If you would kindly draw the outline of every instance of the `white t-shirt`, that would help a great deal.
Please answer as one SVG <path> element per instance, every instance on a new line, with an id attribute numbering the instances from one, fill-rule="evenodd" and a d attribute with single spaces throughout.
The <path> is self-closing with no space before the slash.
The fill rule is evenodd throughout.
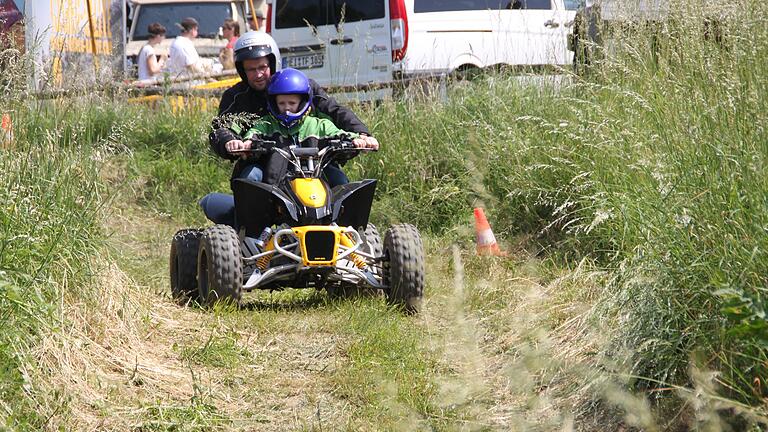
<path id="1" fill-rule="evenodd" d="M 189 38 L 183 36 L 179 36 L 175 38 L 170 47 L 169 59 L 168 59 L 166 68 L 172 76 L 180 74 L 186 71 L 188 66 L 193 65 L 199 62 L 200 58 L 192 42 Z"/>
<path id="2" fill-rule="evenodd" d="M 150 44 L 146 44 L 141 50 L 138 56 L 137 63 L 138 61 L 138 80 L 144 80 L 151 79 L 153 76 L 149 69 L 147 61 L 150 56 L 154 56 L 155 52 L 154 48 Z"/>

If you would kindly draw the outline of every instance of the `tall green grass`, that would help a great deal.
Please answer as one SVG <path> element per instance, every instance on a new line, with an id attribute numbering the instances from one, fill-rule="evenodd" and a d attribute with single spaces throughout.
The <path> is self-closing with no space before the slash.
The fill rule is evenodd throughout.
<path id="1" fill-rule="evenodd" d="M 620 43 L 592 68 L 591 73 L 559 88 L 522 86 L 517 79 L 492 74 L 451 88 L 443 101 L 439 92 L 379 107 L 368 115 L 384 149 L 377 155 L 360 159 L 360 171 L 381 179 L 379 208 L 391 219 L 413 221 L 429 231 L 444 232 L 467 220 L 471 205 L 485 201 L 501 232 L 534 234 L 540 250 L 566 264 L 585 257 L 612 274 L 593 319 L 610 327 L 612 344 L 601 354 L 610 358 L 627 351 L 626 363 L 640 388 L 690 384 L 690 365 L 720 371 L 716 381 L 723 395 L 756 405 L 765 400 L 768 375 L 768 336 L 766 290 L 768 259 L 768 181 L 766 176 L 768 91 L 768 34 L 762 21 L 768 11 L 763 3 L 748 1 L 722 15 L 710 5 L 676 3 L 668 20 L 646 29 L 640 26 L 620 28 L 614 36 Z M 715 17 L 721 21 L 722 38 L 705 37 L 707 23 Z"/>
<path id="2" fill-rule="evenodd" d="M 124 108 L 127 116 L 133 119 L 133 128 L 128 137 L 128 143 L 133 153 L 125 160 L 127 175 L 142 204 L 159 212 L 181 216 L 190 221 L 201 221 L 197 201 L 208 192 L 229 192 L 231 164 L 222 160 L 212 153 L 208 145 L 208 135 L 210 131 L 210 123 L 216 112 L 192 109 L 174 112 L 170 107 L 161 105 L 152 110 L 139 104 Z"/>
<path id="3" fill-rule="evenodd" d="M 768 32 L 762 22 L 768 11 L 763 3 L 746 0 L 723 20 L 724 37 L 718 42 L 703 37 L 705 19 L 714 12 L 681 3 L 653 34 L 620 28 L 619 45 L 582 77 L 569 77 L 557 86 L 494 73 L 434 88 L 409 90 L 403 99 L 357 109 L 382 143 L 382 151 L 353 159 L 345 168 L 353 179 L 368 177 L 380 179 L 373 219 L 383 225 L 397 221 L 415 222 L 423 231 L 468 242 L 471 206 L 485 205 L 499 235 L 525 234 L 540 253 L 566 268 L 583 259 L 606 273 L 608 282 L 598 297 L 591 321 L 604 329 L 611 342 L 594 356 L 624 363 L 636 389 L 694 385 L 690 366 L 719 371 L 716 380 L 721 395 L 754 405 L 764 404 L 768 373 L 766 279 L 768 236 L 766 161 L 767 156 Z M 8 428 L 40 430 L 51 413 L 66 406 L 66 400 L 43 400 L 26 372 L 34 364 L 29 355 L 40 332 L 53 330 L 66 318 L 56 315 L 61 301 L 88 301 L 94 256 L 100 247 L 102 210 L 116 190 L 130 191 L 146 209 L 169 214 L 185 222 L 203 222 L 195 202 L 207 191 L 228 191 L 229 165 L 209 154 L 206 137 L 212 112 L 155 110 L 100 98 L 86 102 L 58 101 L 48 104 L 5 102 L 0 109 L 15 113 L 17 148 L 0 152 L 0 322 L 0 412 Z M 354 353 L 355 367 L 367 368 L 365 355 Z M 665 398 L 670 392 L 653 391 L 654 397 Z M 418 359 L 404 360 L 418 366 Z"/>
<path id="4" fill-rule="evenodd" d="M 36 106 L 8 103 L 0 106 L 0 111 L 13 113 L 15 140 L 10 148 L 0 150 L 0 240 L 0 375 L 0 426 L 16 430 L 40 430 L 54 413 L 66 414 L 66 396 L 31 377 L 38 375 L 35 358 L 31 354 L 42 335 L 60 328 L 64 321 L 59 305 L 66 301 L 89 302 L 93 288 L 92 277 L 97 268 L 93 259 L 100 245 L 103 234 L 100 225 L 103 207 L 109 195 L 99 177 L 103 158 L 113 150 L 110 133 L 97 110 L 69 110 L 66 105 Z"/>

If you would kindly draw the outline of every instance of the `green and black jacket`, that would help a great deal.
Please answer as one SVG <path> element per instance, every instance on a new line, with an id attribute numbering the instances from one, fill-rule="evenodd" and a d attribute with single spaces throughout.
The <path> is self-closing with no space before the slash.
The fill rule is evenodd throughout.
<path id="1" fill-rule="evenodd" d="M 246 140 L 253 138 L 274 141 L 281 147 L 286 147 L 292 145 L 303 147 L 324 147 L 327 139 L 342 138 L 351 139 L 358 138 L 360 134 L 353 132 L 348 132 L 336 127 L 331 120 L 307 115 L 291 128 L 285 128 L 272 114 L 259 118 L 249 129 L 244 132 L 236 125 L 231 126 L 232 131 Z M 287 165 L 280 156 L 274 157 L 268 155 L 257 159 L 240 160 L 236 163 L 233 174 L 233 178 L 238 177 L 241 171 L 247 166 L 255 163 L 261 166 L 264 171 L 265 182 L 273 183 L 282 178 Z"/>

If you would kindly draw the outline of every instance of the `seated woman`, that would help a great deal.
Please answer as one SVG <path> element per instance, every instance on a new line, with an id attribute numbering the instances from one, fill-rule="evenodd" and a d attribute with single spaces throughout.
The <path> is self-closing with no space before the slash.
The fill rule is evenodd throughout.
<path id="1" fill-rule="evenodd" d="M 222 28 L 223 37 L 229 42 L 219 53 L 219 59 L 224 69 L 235 69 L 234 60 L 234 45 L 240 35 L 240 27 L 239 23 L 231 19 L 225 19 Z"/>

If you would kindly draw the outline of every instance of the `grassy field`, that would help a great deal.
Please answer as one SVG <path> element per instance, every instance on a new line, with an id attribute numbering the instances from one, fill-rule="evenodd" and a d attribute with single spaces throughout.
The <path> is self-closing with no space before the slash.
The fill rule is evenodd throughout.
<path id="1" fill-rule="evenodd" d="M 376 297 L 334 302 L 321 292 L 294 291 L 250 294 L 243 310 L 176 306 L 169 297 L 167 259 L 170 238 L 177 229 L 206 224 L 195 203 L 207 191 L 228 191 L 229 164 L 215 158 L 205 144 L 211 113 L 125 105 L 118 96 L 31 103 L 8 83 L 0 110 L 14 115 L 15 141 L 0 156 L 0 262 L 0 429 L 21 430 L 591 430 L 764 430 L 768 425 L 768 326 L 765 319 L 768 258 L 768 135 L 768 35 L 765 4 L 747 1 L 723 18 L 723 38 L 704 39 L 705 18 L 721 12 L 683 4 L 655 33 L 621 28 L 621 44 L 582 76 L 567 76 L 564 84 L 531 86 L 500 72 L 449 83 L 445 94 L 429 86 L 410 89 L 398 100 L 355 108 L 382 143 L 382 151 L 352 160 L 345 168 L 352 178 L 380 178 L 373 219 L 381 228 L 395 222 L 414 222 L 423 233 L 429 264 L 424 312 L 416 317 L 402 316 Z M 484 205 L 509 258 L 474 257 L 471 208 Z"/>

